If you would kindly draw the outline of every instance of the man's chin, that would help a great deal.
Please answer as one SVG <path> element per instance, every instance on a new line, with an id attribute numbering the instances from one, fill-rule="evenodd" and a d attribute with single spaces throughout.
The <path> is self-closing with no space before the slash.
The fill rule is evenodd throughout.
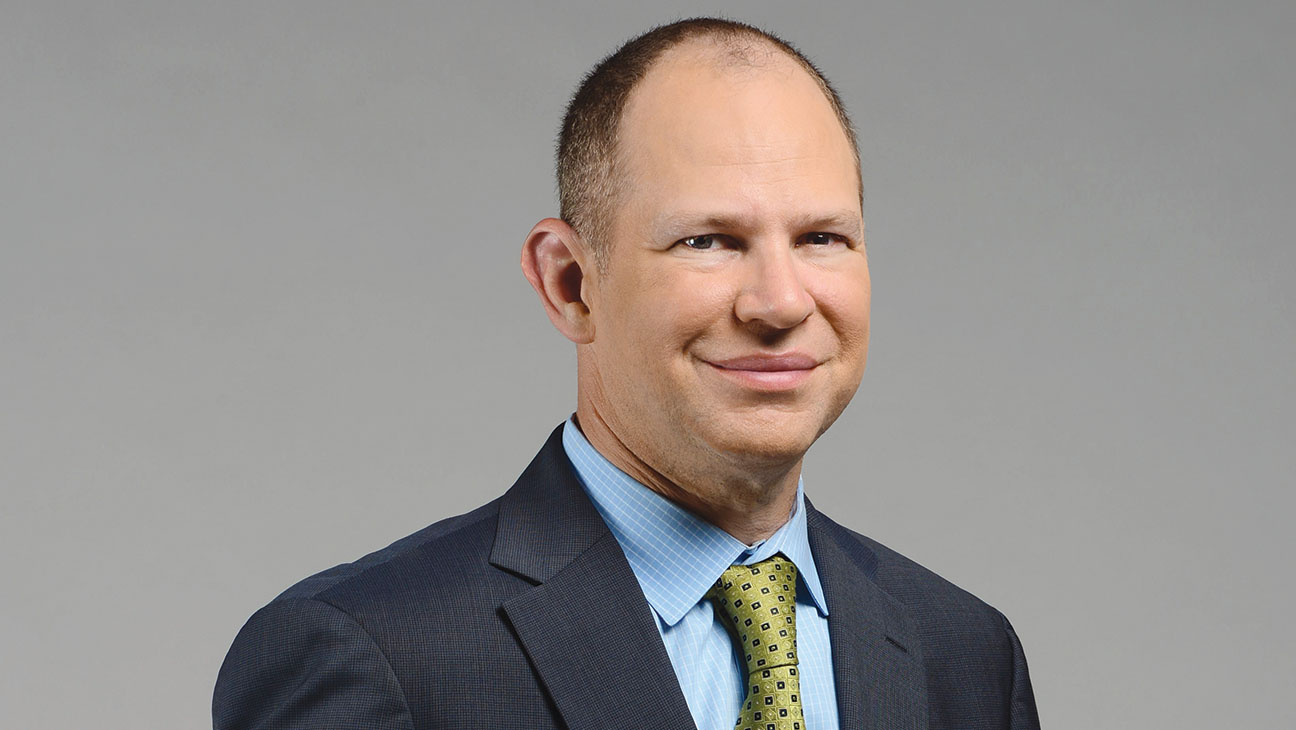
<path id="1" fill-rule="evenodd" d="M 720 425 L 708 440 L 715 450 L 737 461 L 764 466 L 773 466 L 799 461 L 817 438 L 819 431 L 815 426 L 785 419 L 735 423 Z"/>

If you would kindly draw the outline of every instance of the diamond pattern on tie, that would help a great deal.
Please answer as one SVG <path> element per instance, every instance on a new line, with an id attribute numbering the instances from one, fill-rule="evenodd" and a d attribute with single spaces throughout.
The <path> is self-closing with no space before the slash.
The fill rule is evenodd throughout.
<path id="1" fill-rule="evenodd" d="M 804 730 L 796 656 L 795 601 L 797 577 L 796 565 L 781 555 L 775 556 L 750 566 L 735 565 L 726 570 L 706 595 L 715 603 L 717 613 L 726 624 L 746 665 L 746 699 L 734 730 Z"/>

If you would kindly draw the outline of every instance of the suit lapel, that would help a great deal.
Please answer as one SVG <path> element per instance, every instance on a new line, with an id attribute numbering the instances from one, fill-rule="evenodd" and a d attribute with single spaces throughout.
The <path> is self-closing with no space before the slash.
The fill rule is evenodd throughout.
<path id="1" fill-rule="evenodd" d="M 654 616 L 620 547 L 578 483 L 563 450 L 560 427 L 502 501 L 491 563 L 537 584 L 504 602 L 501 608 L 568 729 L 575 730 L 616 727 L 694 728 L 691 716 L 657 628 Z"/>
<path id="2" fill-rule="evenodd" d="M 687 729 L 695 727 L 649 607 L 617 542 L 581 488 L 562 447 L 560 426 L 502 501 L 491 564 L 529 580 L 534 586 L 503 602 L 501 609 L 568 729 L 646 726 Z M 828 624 L 841 728 L 880 730 L 928 728 L 928 709 L 922 651 L 914 624 L 902 605 L 877 586 L 878 556 L 855 536 L 807 504 L 809 539 L 830 612 Z"/>
<path id="3" fill-rule="evenodd" d="M 889 730 L 893 728 L 920 729 L 928 727 L 928 712 L 924 668 L 915 626 L 901 604 L 876 586 L 877 555 L 854 536 L 807 504 L 809 539 L 829 610 L 829 632 L 841 728 Z"/>

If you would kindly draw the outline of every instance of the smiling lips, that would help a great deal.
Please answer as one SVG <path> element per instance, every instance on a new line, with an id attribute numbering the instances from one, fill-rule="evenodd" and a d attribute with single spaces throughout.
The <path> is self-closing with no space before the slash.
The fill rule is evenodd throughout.
<path id="1" fill-rule="evenodd" d="M 720 374 L 748 388 L 766 391 L 791 390 L 802 384 L 820 363 L 814 358 L 804 354 L 795 352 L 779 355 L 751 355 L 721 360 L 705 360 Z"/>

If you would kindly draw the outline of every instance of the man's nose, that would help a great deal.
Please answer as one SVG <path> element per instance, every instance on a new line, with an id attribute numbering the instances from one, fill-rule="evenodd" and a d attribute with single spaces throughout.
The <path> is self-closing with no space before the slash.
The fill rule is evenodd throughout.
<path id="1" fill-rule="evenodd" d="M 804 321 L 815 310 L 815 301 L 803 282 L 793 246 L 778 246 L 763 250 L 752 249 L 747 255 L 747 265 L 743 285 L 735 303 L 735 313 L 739 320 L 746 323 L 762 323 L 772 328 L 783 329 L 792 328 Z"/>

